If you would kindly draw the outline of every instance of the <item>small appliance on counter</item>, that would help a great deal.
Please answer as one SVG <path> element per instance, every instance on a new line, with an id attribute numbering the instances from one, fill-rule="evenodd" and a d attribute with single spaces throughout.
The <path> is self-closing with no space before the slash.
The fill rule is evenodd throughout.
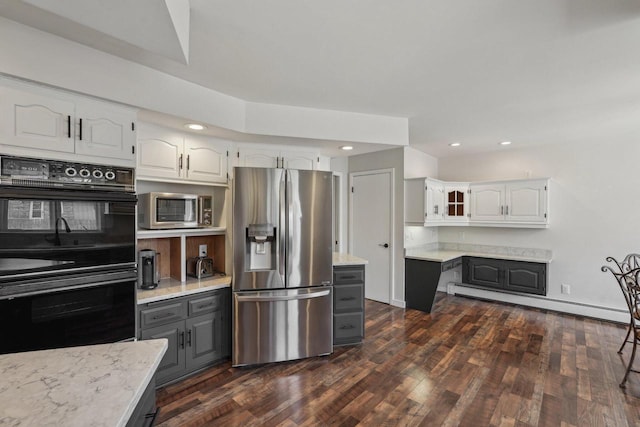
<path id="1" fill-rule="evenodd" d="M 214 266 L 212 258 L 202 256 L 200 257 L 189 258 L 187 261 L 187 274 L 190 276 L 195 277 L 199 279 L 208 277 L 212 277 L 214 274 Z"/>
<path id="2" fill-rule="evenodd" d="M 159 262 L 160 253 L 150 249 L 139 250 L 138 263 L 138 286 L 142 289 L 153 289 L 158 286 L 160 273 Z"/>

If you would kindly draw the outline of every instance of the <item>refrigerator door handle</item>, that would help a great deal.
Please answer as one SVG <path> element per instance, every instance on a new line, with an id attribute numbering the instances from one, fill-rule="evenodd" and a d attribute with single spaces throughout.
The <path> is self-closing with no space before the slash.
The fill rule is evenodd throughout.
<path id="1" fill-rule="evenodd" d="M 278 241 L 278 273 L 280 276 L 282 283 L 287 287 L 286 274 L 286 240 L 287 232 L 286 227 L 288 210 L 286 206 L 287 201 L 286 197 L 287 185 L 287 174 L 285 170 L 281 176 L 279 187 L 279 208 Z"/>
<path id="2" fill-rule="evenodd" d="M 305 293 L 300 294 L 280 295 L 267 295 L 270 293 L 267 292 L 248 295 L 236 295 L 237 302 L 257 302 L 280 301 L 300 300 L 307 299 L 317 298 L 329 295 L 331 291 L 330 289 L 322 289 L 324 290 Z"/>

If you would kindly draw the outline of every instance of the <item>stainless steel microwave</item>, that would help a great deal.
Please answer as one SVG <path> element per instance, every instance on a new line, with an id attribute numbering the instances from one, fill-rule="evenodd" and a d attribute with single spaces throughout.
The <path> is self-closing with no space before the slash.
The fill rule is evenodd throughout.
<path id="1" fill-rule="evenodd" d="M 151 192 L 138 195 L 138 223 L 141 228 L 150 229 L 193 228 L 201 226 L 198 221 L 198 195 L 178 193 Z"/>

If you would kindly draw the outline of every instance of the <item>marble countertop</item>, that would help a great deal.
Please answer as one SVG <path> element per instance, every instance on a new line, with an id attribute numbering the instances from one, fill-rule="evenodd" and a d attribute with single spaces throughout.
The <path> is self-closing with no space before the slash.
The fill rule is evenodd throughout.
<path id="1" fill-rule="evenodd" d="M 334 252 L 333 255 L 333 266 L 355 265 L 359 265 L 368 264 L 368 261 L 362 258 L 357 257 L 346 253 L 342 253 Z"/>
<path id="2" fill-rule="evenodd" d="M 155 289 L 147 290 L 137 289 L 137 303 L 142 304 L 193 294 L 228 287 L 231 285 L 232 276 L 224 276 L 220 277 L 214 277 L 202 279 L 189 279 L 186 283 L 182 283 L 178 280 L 172 279 L 164 279 L 160 280 L 160 284 Z"/>
<path id="3" fill-rule="evenodd" d="M 149 290 L 137 289 L 137 304 L 144 304 L 182 296 L 189 295 L 231 286 L 232 276 L 224 276 L 201 279 L 195 279 L 191 278 L 185 283 L 169 278 L 161 280 L 159 285 L 154 289 Z M 333 266 L 356 265 L 361 265 L 368 264 L 367 260 L 349 254 L 333 252 Z"/>
<path id="4" fill-rule="evenodd" d="M 552 257 L 543 255 L 520 253 L 498 253 L 474 251 L 456 250 L 441 250 L 437 249 L 433 250 L 411 249 L 405 250 L 405 258 L 444 262 L 463 256 L 469 256 L 487 258 L 521 261 L 544 263 L 551 263 Z"/>
<path id="5" fill-rule="evenodd" d="M 0 426 L 28 426 L 103 427 L 125 426 L 153 376 L 167 348 L 167 339 L 75 347 L 0 355 Z"/>

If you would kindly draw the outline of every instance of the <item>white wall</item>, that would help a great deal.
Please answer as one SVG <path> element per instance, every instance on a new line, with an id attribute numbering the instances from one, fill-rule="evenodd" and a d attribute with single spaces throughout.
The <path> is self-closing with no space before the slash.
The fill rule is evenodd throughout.
<path id="1" fill-rule="evenodd" d="M 439 178 L 445 180 L 474 181 L 534 177 L 550 177 L 550 227 L 546 229 L 510 229 L 471 227 L 442 227 L 439 232 L 440 241 L 552 249 L 554 261 L 550 264 L 548 282 L 548 299 L 587 305 L 581 313 L 602 317 L 588 306 L 612 309 L 608 318 L 624 320 L 625 304 L 621 293 L 610 273 L 604 273 L 599 269 L 605 262 L 605 257 L 612 256 L 618 259 L 631 252 L 640 252 L 640 169 L 638 165 L 640 154 L 640 141 L 630 141 L 623 144 L 564 144 L 524 149 L 509 147 L 503 151 L 489 154 L 444 158 L 439 161 Z M 571 285 L 571 295 L 565 295 L 560 292 L 562 283 Z"/>
<path id="2" fill-rule="evenodd" d="M 394 149 L 359 155 L 349 157 L 349 173 L 373 170 L 386 169 L 394 169 L 395 182 L 393 183 L 394 195 L 394 200 L 393 213 L 395 220 L 393 227 L 393 241 L 391 245 L 393 264 L 392 262 L 393 276 L 391 304 L 404 307 L 404 250 L 403 246 L 404 204 L 404 148 L 396 148 Z M 375 201 L 373 201 L 372 208 L 375 208 Z"/>

